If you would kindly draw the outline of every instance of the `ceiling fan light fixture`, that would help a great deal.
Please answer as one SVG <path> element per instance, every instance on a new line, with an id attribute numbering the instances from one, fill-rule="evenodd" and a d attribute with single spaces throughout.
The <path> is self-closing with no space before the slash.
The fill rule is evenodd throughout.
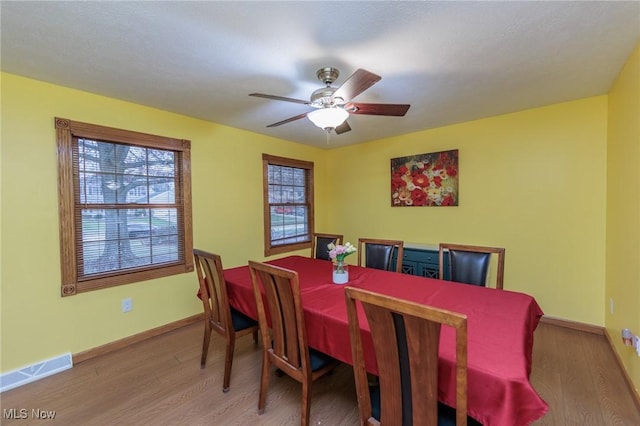
<path id="1" fill-rule="evenodd" d="M 308 113 L 307 116 L 311 122 L 318 127 L 324 129 L 334 129 L 343 123 L 348 118 L 349 114 L 346 110 L 339 108 L 320 108 Z"/>

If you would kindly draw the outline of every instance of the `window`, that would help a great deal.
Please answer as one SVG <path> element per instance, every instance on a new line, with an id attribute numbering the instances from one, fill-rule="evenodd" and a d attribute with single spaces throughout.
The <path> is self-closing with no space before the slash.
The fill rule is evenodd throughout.
<path id="1" fill-rule="evenodd" d="M 314 227 L 313 180 L 313 163 L 309 162 L 284 158 L 263 154 L 263 164 L 264 218 L 265 256 L 307 248 L 311 247 L 311 234 Z"/>
<path id="2" fill-rule="evenodd" d="M 61 268 L 62 277 L 61 292 L 63 296 L 186 272 L 193 271 L 192 242 L 190 160 L 190 141 L 168 138 L 56 118 L 55 123 L 58 149 Z"/>

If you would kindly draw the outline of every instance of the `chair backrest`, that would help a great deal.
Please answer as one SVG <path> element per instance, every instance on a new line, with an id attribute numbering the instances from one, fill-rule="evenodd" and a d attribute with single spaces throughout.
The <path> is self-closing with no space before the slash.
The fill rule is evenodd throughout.
<path id="1" fill-rule="evenodd" d="M 227 293 L 226 282 L 224 278 L 221 257 L 216 254 L 197 249 L 193 249 L 194 259 L 194 265 L 196 270 L 199 283 L 199 290 L 198 295 L 202 301 L 204 309 L 205 319 L 209 319 L 212 326 L 220 332 L 228 331 L 233 332 L 230 307 Z"/>
<path id="2" fill-rule="evenodd" d="M 368 238 L 360 238 L 358 241 L 358 266 L 398 272 L 402 272 L 403 248 L 403 241 L 397 240 L 372 239 Z M 395 266 L 392 263 L 394 248 L 397 248 L 397 256 Z M 364 253 L 364 265 L 362 263 L 362 257 Z"/>
<path id="3" fill-rule="evenodd" d="M 303 311 L 300 295 L 299 280 L 297 272 L 283 268 L 253 261 L 249 261 L 249 265 L 258 314 L 259 324 L 262 334 L 264 344 L 273 364 L 287 374 L 299 380 L 302 375 L 311 375 L 311 369 Z M 268 305 L 265 309 L 264 299 Z M 269 336 L 269 327 L 272 331 Z"/>
<path id="4" fill-rule="evenodd" d="M 338 245 L 342 244 L 343 239 L 343 235 L 335 234 L 314 233 L 312 237 L 312 241 L 311 252 L 312 257 L 318 259 L 330 260 L 329 253 L 327 245 L 331 243 Z"/>
<path id="5" fill-rule="evenodd" d="M 467 425 L 467 320 L 465 315 L 407 301 L 352 287 L 346 287 L 345 291 L 352 349 L 354 371 L 361 425 L 376 424 L 369 392 L 360 325 L 356 300 L 361 304 L 369 325 L 377 362 L 380 390 L 380 409 L 378 421 L 383 425 L 388 426 L 421 424 L 428 425 L 438 425 L 438 357 L 441 325 L 454 327 L 456 336 L 456 425 Z"/>
<path id="6" fill-rule="evenodd" d="M 439 244 L 439 273 L 440 279 L 443 279 L 445 270 L 444 263 L 444 253 L 447 249 L 449 253 L 449 280 L 457 282 L 482 286 L 486 286 L 487 276 L 488 271 L 492 254 L 496 254 L 498 258 L 497 260 L 496 289 L 503 289 L 505 248 L 488 247 L 443 243 Z"/>

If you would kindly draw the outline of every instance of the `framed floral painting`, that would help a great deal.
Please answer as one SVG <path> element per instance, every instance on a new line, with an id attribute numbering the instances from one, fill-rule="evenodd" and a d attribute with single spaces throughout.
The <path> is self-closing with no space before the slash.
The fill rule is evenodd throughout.
<path id="1" fill-rule="evenodd" d="M 391 207 L 428 206 L 458 206 L 458 149 L 440 152 L 430 153 L 391 159 Z"/>

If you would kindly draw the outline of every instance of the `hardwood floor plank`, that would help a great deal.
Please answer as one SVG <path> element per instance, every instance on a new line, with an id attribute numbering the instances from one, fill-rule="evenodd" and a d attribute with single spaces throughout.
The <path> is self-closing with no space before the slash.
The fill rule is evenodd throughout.
<path id="1" fill-rule="evenodd" d="M 540 395 L 550 406 L 549 412 L 541 419 L 533 423 L 536 426 L 559 425 L 564 424 L 564 410 L 555 409 L 555 406 L 564 406 L 564 398 L 562 390 L 562 384 L 560 375 L 556 374 L 556 370 L 559 363 L 558 344 L 554 330 L 541 324 L 536 331 L 534 338 L 534 347 L 532 372 L 530 378 L 531 382 Z"/>
<path id="2" fill-rule="evenodd" d="M 585 355 L 585 350 L 589 350 L 583 343 L 584 338 L 592 336 L 586 336 L 581 332 L 565 329 L 560 329 L 558 337 L 559 346 L 558 350 L 563 356 L 560 366 L 561 370 L 562 388 L 572 390 L 564 393 L 566 399 L 564 408 L 566 424 L 572 424 L 585 426 L 590 425 L 596 426 L 605 424 L 594 389 L 594 383 L 591 373 L 591 367 Z"/>
<path id="3" fill-rule="evenodd" d="M 279 426 L 300 424 L 301 385 L 288 377 L 270 377 L 265 414 L 257 415 L 261 354 L 261 346 L 255 346 L 250 335 L 237 340 L 229 393 L 222 393 L 223 357 L 224 342 L 217 335 L 213 336 L 206 368 L 200 370 L 200 355 L 202 340 L 202 324 L 192 324 L 121 349 L 89 359 L 64 372 L 1 394 L 2 408 L 30 409 L 55 410 L 57 415 L 53 420 L 1 418 L 1 425 L 69 425 L 73 426 L 148 425 L 270 425 Z M 550 406 L 549 414 L 533 424 L 539 426 L 592 425 L 597 426 L 620 425 L 636 426 L 640 424 L 640 415 L 604 336 L 542 323 L 536 331 L 531 382 Z M 312 390 L 311 421 L 313 425 L 348 426 L 359 424 L 352 368 L 342 364 L 331 374 L 313 383 Z"/>
<path id="4" fill-rule="evenodd" d="M 583 349 L 588 363 L 590 367 L 591 375 L 593 379 L 597 398 L 600 402 L 600 406 L 605 424 L 612 425 L 620 425 L 633 424 L 640 425 L 640 418 L 636 410 L 632 409 L 627 400 L 628 391 L 628 387 L 623 374 L 617 367 L 615 356 L 610 350 L 604 350 L 600 342 L 599 336 L 593 336 L 589 337 L 585 336 L 583 343 Z"/>

